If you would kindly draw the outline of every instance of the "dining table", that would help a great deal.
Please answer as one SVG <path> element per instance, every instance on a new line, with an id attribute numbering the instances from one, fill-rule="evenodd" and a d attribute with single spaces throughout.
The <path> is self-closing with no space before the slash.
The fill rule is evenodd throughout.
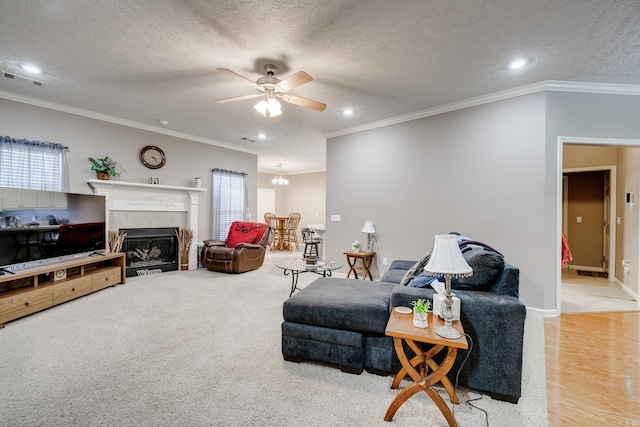
<path id="1" fill-rule="evenodd" d="M 281 251 L 289 250 L 289 244 L 288 239 L 284 238 L 285 234 L 286 224 L 290 216 L 276 216 L 276 225 L 278 229 L 278 240 L 277 245 L 271 247 Z"/>

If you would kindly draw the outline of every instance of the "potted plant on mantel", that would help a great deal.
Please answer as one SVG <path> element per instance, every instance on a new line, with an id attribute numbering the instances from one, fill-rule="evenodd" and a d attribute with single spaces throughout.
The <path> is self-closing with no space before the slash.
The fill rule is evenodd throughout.
<path id="1" fill-rule="evenodd" d="M 113 161 L 110 157 L 107 156 L 103 158 L 97 159 L 90 157 L 89 158 L 92 164 L 91 170 L 96 171 L 96 175 L 98 179 L 105 180 L 109 180 L 111 176 L 119 176 L 120 174 L 117 163 Z"/>

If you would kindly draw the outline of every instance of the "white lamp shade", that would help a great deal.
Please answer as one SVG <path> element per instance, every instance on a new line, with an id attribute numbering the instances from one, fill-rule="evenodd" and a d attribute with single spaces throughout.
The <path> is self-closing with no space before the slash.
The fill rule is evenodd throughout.
<path id="1" fill-rule="evenodd" d="M 435 241 L 433 250 L 428 262 L 424 269 L 425 273 L 439 276 L 450 275 L 453 277 L 468 277 L 473 275 L 473 270 L 467 263 L 460 250 L 456 235 L 449 234 L 435 235 Z"/>
<path id="2" fill-rule="evenodd" d="M 367 220 L 364 225 L 363 230 L 362 228 L 361 232 L 375 234 L 376 232 L 372 221 Z"/>

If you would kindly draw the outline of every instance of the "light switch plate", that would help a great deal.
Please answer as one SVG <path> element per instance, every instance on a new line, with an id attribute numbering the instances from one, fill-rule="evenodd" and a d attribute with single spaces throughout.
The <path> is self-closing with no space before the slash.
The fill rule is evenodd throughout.
<path id="1" fill-rule="evenodd" d="M 332 214 L 331 217 L 331 221 L 333 222 L 337 222 L 341 221 L 341 215 L 337 214 Z"/>

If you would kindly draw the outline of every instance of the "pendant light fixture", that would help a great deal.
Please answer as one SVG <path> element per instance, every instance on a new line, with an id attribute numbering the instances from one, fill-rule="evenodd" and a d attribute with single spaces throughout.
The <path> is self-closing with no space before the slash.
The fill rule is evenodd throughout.
<path id="1" fill-rule="evenodd" d="M 279 168 L 280 172 L 279 174 L 275 175 L 271 182 L 272 182 L 273 185 L 283 186 L 284 185 L 288 185 L 289 180 L 285 177 L 287 176 L 282 175 L 281 170 L 282 164 L 280 163 L 276 165 Z"/>

